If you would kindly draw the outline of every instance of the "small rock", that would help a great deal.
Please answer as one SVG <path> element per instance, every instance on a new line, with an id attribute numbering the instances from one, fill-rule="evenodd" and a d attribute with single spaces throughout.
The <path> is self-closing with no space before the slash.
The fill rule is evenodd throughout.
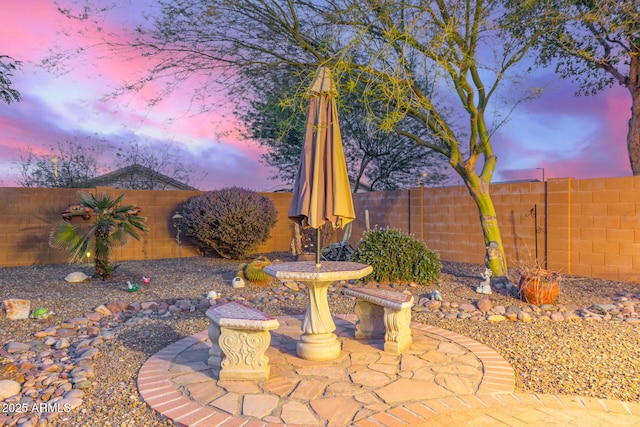
<path id="1" fill-rule="evenodd" d="M 114 338 L 115 338 L 116 334 L 115 332 L 111 331 L 104 331 L 99 335 L 105 340 L 110 340 Z"/>
<path id="2" fill-rule="evenodd" d="M 88 380 L 85 379 L 74 383 L 73 387 L 76 389 L 83 390 L 85 390 L 91 387 L 91 382 Z"/>
<path id="3" fill-rule="evenodd" d="M 80 353 L 80 360 L 85 359 L 90 359 L 95 357 L 99 352 L 100 351 L 96 348 L 88 348 L 87 350 Z"/>
<path id="4" fill-rule="evenodd" d="M 564 319 L 565 321 L 570 320 L 580 320 L 581 318 L 575 312 L 571 311 L 569 312 L 563 312 Z"/>
<path id="5" fill-rule="evenodd" d="M 506 312 L 506 308 L 503 306 L 498 305 L 498 306 L 493 307 L 493 312 L 500 315 L 504 315 Z"/>
<path id="6" fill-rule="evenodd" d="M 506 313 L 516 313 L 516 314 L 522 311 L 520 307 L 513 305 L 509 305 L 511 306 L 506 307 Z"/>
<path id="7" fill-rule="evenodd" d="M 482 312 L 483 313 L 489 312 L 493 307 L 493 303 L 487 298 L 483 298 L 479 300 L 478 299 L 477 304 L 478 310 Z"/>
<path id="8" fill-rule="evenodd" d="M 57 336 L 62 338 L 63 337 L 69 337 L 74 336 L 78 333 L 75 330 L 66 328 L 59 328 L 57 332 Z"/>
<path id="9" fill-rule="evenodd" d="M 472 312 L 476 310 L 476 308 L 473 304 L 467 303 L 462 303 L 464 304 L 460 304 L 458 308 L 462 311 L 465 312 Z"/>
<path id="10" fill-rule="evenodd" d="M 83 400 L 83 399 L 75 397 L 67 397 L 62 399 L 57 402 L 59 407 L 61 408 L 68 409 L 72 410 L 78 407 L 82 404 Z"/>
<path id="11" fill-rule="evenodd" d="M 550 315 L 552 321 L 564 321 L 565 319 L 564 315 L 560 312 L 554 312 Z"/>
<path id="12" fill-rule="evenodd" d="M 9 299 L 3 301 L 3 305 L 8 319 L 16 320 L 23 319 L 28 319 L 30 312 L 30 301 L 21 299 Z"/>
<path id="13" fill-rule="evenodd" d="M 104 316 L 103 314 L 96 312 L 90 312 L 92 313 L 88 313 L 84 316 L 88 319 L 93 322 L 97 322 L 101 320 Z"/>
<path id="14" fill-rule="evenodd" d="M 95 308 L 95 312 L 96 312 L 103 315 L 103 316 L 107 316 L 113 314 L 113 312 L 104 305 L 101 305 Z"/>
<path id="15" fill-rule="evenodd" d="M 78 318 L 73 318 L 67 321 L 72 325 L 77 326 L 82 325 L 86 325 L 91 321 L 85 317 L 76 317 Z"/>
<path id="16" fill-rule="evenodd" d="M 72 390 L 65 391 L 63 395 L 62 394 L 63 398 L 72 398 L 83 399 L 85 395 L 84 391 L 77 389 L 70 389 Z"/>
<path id="17" fill-rule="evenodd" d="M 111 313 L 120 313 L 127 309 L 129 304 L 126 302 L 119 301 L 117 302 L 112 302 L 107 304 L 106 307 Z"/>
<path id="18" fill-rule="evenodd" d="M 146 310 L 153 309 L 159 305 L 155 302 L 144 302 L 140 304 L 142 310 Z"/>
<path id="19" fill-rule="evenodd" d="M 6 399 L 19 393 L 20 393 L 21 387 L 19 383 L 15 381 L 11 380 L 0 380 L 0 401 Z"/>
<path id="20" fill-rule="evenodd" d="M 66 281 L 70 283 L 80 283 L 85 281 L 86 280 L 90 279 L 90 276 L 87 276 L 85 273 L 81 272 L 72 272 L 67 275 L 64 279 Z"/>
<path id="21" fill-rule="evenodd" d="M 5 349 L 9 354 L 22 353 L 30 350 L 30 346 L 27 344 L 19 342 L 10 342 L 5 345 Z"/>
<path id="22" fill-rule="evenodd" d="M 512 321 L 517 321 L 518 319 L 518 317 L 517 313 L 510 312 L 512 313 L 505 313 L 504 317 L 505 316 L 508 319 Z"/>
<path id="23" fill-rule="evenodd" d="M 428 300 L 424 303 L 424 307 L 429 310 L 437 310 L 441 307 L 442 303 L 441 301 L 435 300 Z"/>
<path id="24" fill-rule="evenodd" d="M 56 342 L 54 347 L 59 350 L 62 349 L 64 349 L 70 347 L 70 343 L 68 339 L 66 338 L 61 338 Z"/>
<path id="25" fill-rule="evenodd" d="M 603 314 L 616 308 L 616 305 L 612 304 L 594 304 L 591 308 Z"/>
<path id="26" fill-rule="evenodd" d="M 502 315 L 499 315 L 495 314 L 497 315 L 492 315 L 488 316 L 487 320 L 490 322 L 495 323 L 501 322 L 506 320 L 506 317 Z"/>
<path id="27" fill-rule="evenodd" d="M 235 288 L 243 288 L 245 287 L 245 283 L 243 279 L 241 277 L 237 276 L 232 280 L 232 287 Z"/>
<path id="28" fill-rule="evenodd" d="M 58 372 L 62 370 L 61 366 L 58 364 L 54 363 L 47 366 L 43 369 L 46 372 Z"/>

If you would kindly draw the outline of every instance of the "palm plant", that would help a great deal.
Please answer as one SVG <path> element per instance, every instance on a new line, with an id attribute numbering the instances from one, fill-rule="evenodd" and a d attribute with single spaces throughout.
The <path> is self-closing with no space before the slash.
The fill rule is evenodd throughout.
<path id="1" fill-rule="evenodd" d="M 84 233 L 69 221 L 62 221 L 56 224 L 51 233 L 49 239 L 50 247 L 68 250 L 70 254 L 69 262 L 76 262 L 81 260 L 93 242 L 94 261 L 95 270 L 94 277 L 99 277 L 103 280 L 110 277 L 112 272 L 118 265 L 110 264 L 110 254 L 113 248 L 124 246 L 128 241 L 129 236 L 139 240 L 139 231 L 146 232 L 148 229 L 144 222 L 145 218 L 138 215 L 139 211 L 132 206 L 119 206 L 125 195 L 123 194 L 116 198 L 105 193 L 101 193 L 96 195 L 79 192 L 80 204 L 91 210 L 93 222 L 90 228 Z"/>

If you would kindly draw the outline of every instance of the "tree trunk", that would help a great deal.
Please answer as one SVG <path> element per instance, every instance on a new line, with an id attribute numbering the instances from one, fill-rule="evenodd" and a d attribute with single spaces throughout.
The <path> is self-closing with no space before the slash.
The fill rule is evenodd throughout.
<path id="1" fill-rule="evenodd" d="M 627 137 L 628 152 L 633 175 L 640 175 L 640 58 L 632 58 L 629 83 L 628 88 L 631 94 L 632 100 L 631 113 L 631 117 L 629 121 L 629 129 Z"/>
<path id="2" fill-rule="evenodd" d="M 94 265 L 95 270 L 94 277 L 97 278 L 104 280 L 107 278 L 107 272 L 104 266 L 108 265 L 108 260 L 101 259 L 96 256 L 95 259 L 95 267 Z"/>
<path id="3" fill-rule="evenodd" d="M 108 238 L 108 234 L 105 238 L 105 234 L 101 232 L 97 232 L 95 235 L 96 242 L 94 250 L 95 256 L 95 269 L 94 278 L 100 278 L 104 281 L 105 279 L 110 277 L 110 271 L 108 271 L 109 263 L 109 252 L 105 243 Z"/>
<path id="4" fill-rule="evenodd" d="M 493 277 L 497 278 L 502 277 L 506 277 L 508 273 L 502 240 L 494 205 L 490 197 L 489 184 L 482 179 L 479 179 L 477 184 L 466 180 L 466 184 L 477 206 L 479 213 L 486 251 L 485 260 L 485 264 L 491 271 Z"/>

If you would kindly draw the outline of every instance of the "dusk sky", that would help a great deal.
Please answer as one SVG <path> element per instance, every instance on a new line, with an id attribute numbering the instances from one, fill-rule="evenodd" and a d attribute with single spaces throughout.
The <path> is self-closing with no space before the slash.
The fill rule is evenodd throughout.
<path id="1" fill-rule="evenodd" d="M 183 162 L 206 174 L 206 178 L 195 177 L 193 184 L 200 189 L 207 190 L 236 185 L 260 191 L 269 191 L 279 188 L 278 183 L 266 178 L 274 172 L 259 161 L 260 149 L 255 142 L 243 140 L 236 130 L 230 106 L 199 114 L 198 107 L 191 103 L 190 90 L 174 94 L 151 108 L 146 107 L 145 94 L 128 93 L 114 100 L 103 99 L 145 64 L 114 59 L 93 59 L 76 65 L 66 74 L 58 75 L 37 65 L 55 43 L 63 43 L 66 48 L 81 46 L 84 41 L 74 37 L 76 28 L 60 15 L 51 0 L 6 1 L 0 13 L 0 55 L 8 55 L 24 63 L 12 78 L 13 87 L 21 92 L 23 101 L 8 105 L 0 102 L 0 186 L 15 186 L 19 173 L 16 163 L 28 145 L 37 153 L 54 143 L 74 139 L 91 142 L 101 139 L 118 146 L 136 140 L 152 144 L 171 143 L 185 152 Z M 625 176 L 631 174 L 626 147 L 626 136 L 631 105 L 629 93 L 617 87 L 594 97 L 575 97 L 575 85 L 558 79 L 551 70 L 540 70 L 531 78 L 536 86 L 548 85 L 542 97 L 519 106 L 508 123 L 493 138 L 494 149 L 499 159 L 493 182 L 517 179 L 541 179 L 541 168 L 545 169 L 545 178 L 571 177 L 580 178 Z M 60 38 L 57 33 L 63 29 L 73 37 Z M 104 23 L 116 27 L 118 22 Z M 123 20 L 132 19 L 123 13 Z"/>

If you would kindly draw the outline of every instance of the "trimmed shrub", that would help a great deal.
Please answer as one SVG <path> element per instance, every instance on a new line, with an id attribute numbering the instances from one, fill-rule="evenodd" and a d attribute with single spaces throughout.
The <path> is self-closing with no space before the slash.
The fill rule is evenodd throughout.
<path id="1" fill-rule="evenodd" d="M 425 284 L 435 281 L 439 277 L 441 266 L 438 253 L 429 249 L 426 244 L 416 239 L 412 236 L 399 230 L 390 228 L 380 229 L 376 228 L 368 232 L 365 232 L 350 260 L 373 266 L 373 272 L 364 278 L 365 281 L 392 282 L 396 281 L 407 282 L 411 281 L 421 284 Z"/>
<path id="2" fill-rule="evenodd" d="M 233 259 L 244 259 L 261 244 L 268 240 L 270 231 L 277 221 L 277 212 L 272 201 L 268 198 L 248 189 L 236 187 L 231 187 L 208 192 L 190 199 L 181 206 L 186 235 L 190 237 L 203 249 L 212 249 L 224 258 Z"/>

